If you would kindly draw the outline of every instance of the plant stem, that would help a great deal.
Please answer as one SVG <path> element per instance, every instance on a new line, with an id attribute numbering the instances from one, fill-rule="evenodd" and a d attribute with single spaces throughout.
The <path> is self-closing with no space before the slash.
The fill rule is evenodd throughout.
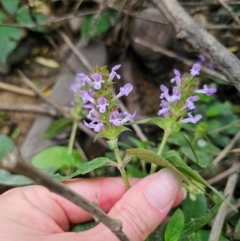
<path id="1" fill-rule="evenodd" d="M 125 185 L 128 190 L 130 187 L 130 186 L 125 170 L 123 166 L 122 165 L 122 159 L 120 155 L 120 153 L 118 147 L 116 147 L 114 148 L 114 152 L 118 165 L 119 163 L 120 168 L 119 169 Z"/>
<path id="2" fill-rule="evenodd" d="M 159 148 L 157 152 L 158 155 L 161 156 L 163 150 L 168 138 L 170 134 L 170 132 L 166 131 L 164 131 L 163 139 L 162 140 L 159 146 Z M 155 164 L 151 164 L 151 168 L 150 173 L 154 173 L 156 171 L 157 165 Z"/>
<path id="3" fill-rule="evenodd" d="M 72 127 L 71 133 L 68 146 L 68 154 L 71 155 L 72 153 L 74 142 L 75 138 L 78 125 L 78 121 L 76 120 L 74 120 Z"/>

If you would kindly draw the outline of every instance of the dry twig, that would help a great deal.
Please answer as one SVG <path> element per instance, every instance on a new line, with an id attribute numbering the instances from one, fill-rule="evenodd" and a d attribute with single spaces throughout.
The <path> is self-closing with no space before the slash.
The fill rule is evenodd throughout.
<path id="1" fill-rule="evenodd" d="M 23 88 L 13 85 L 8 84 L 1 82 L 0 83 L 0 89 L 16 93 L 23 95 L 34 97 L 36 97 L 35 91 L 34 93 L 32 90 Z"/>
<path id="2" fill-rule="evenodd" d="M 16 173 L 28 177 L 36 183 L 44 186 L 53 192 L 65 198 L 75 204 L 79 207 L 82 208 L 93 216 L 97 220 L 101 222 L 106 226 L 122 241 L 130 241 L 128 237 L 123 233 L 122 228 L 122 224 L 120 220 L 117 220 L 110 217 L 98 207 L 93 203 L 89 201 L 79 194 L 76 193 L 67 187 L 39 170 L 27 162 L 23 160 L 18 150 L 15 149 L 7 154 L 6 155 L 1 162 L 1 167 L 12 173 Z"/>
<path id="3" fill-rule="evenodd" d="M 26 112 L 42 114 L 47 114 L 51 116 L 56 117 L 58 114 L 56 110 L 55 109 L 51 109 L 48 107 L 41 106 L 37 105 L 19 104 L 7 103 L 0 103 L 0 110 L 8 111 L 12 111 L 17 112 L 15 111 L 22 112 Z"/>
<path id="4" fill-rule="evenodd" d="M 217 0 L 222 6 L 229 14 L 234 20 L 238 25 L 240 25 L 240 21 L 238 17 L 232 10 L 224 0 Z"/>
<path id="5" fill-rule="evenodd" d="M 150 49 L 154 51 L 154 52 L 158 52 L 162 54 L 171 58 L 174 58 L 180 61 L 189 66 L 191 66 L 196 62 L 186 59 L 186 58 L 179 55 L 178 55 L 172 51 L 166 49 L 159 46 L 157 46 L 151 43 L 152 44 L 150 44 L 145 41 L 138 38 L 135 38 L 133 41 L 138 44 L 145 47 Z M 221 74 L 204 66 L 202 66 L 201 70 L 205 73 L 222 80 L 228 82 L 228 80 Z"/>
<path id="6" fill-rule="evenodd" d="M 210 57 L 213 63 L 239 91 L 240 89 L 240 62 L 238 58 L 230 52 L 211 35 L 204 29 L 193 20 L 185 10 L 181 7 L 177 1 L 173 0 L 152 0 L 153 3 L 164 13 L 166 17 L 173 25 L 175 29 L 177 38 L 183 38 L 187 40 L 193 47 L 196 51 L 201 52 L 205 55 Z"/>
<path id="7" fill-rule="evenodd" d="M 219 209 L 217 214 L 214 220 L 211 231 L 208 241 L 214 241 L 219 240 L 219 238 L 222 228 L 225 217 L 228 210 L 228 206 L 227 202 L 223 202 Z M 237 183 L 239 173 L 234 173 L 229 176 L 224 192 L 224 195 L 228 201 L 230 201 L 234 191 L 235 187 Z M 237 161 L 233 164 L 233 168 L 239 161 L 240 160 L 235 160 Z"/>
<path id="8" fill-rule="evenodd" d="M 225 157 L 235 144 L 236 142 L 240 140 L 240 130 L 229 143 L 220 153 L 213 161 L 213 165 L 215 166 Z"/>

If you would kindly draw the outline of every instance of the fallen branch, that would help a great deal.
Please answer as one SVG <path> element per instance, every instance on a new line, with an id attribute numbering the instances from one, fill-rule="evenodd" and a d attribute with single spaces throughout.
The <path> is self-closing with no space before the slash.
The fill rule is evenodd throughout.
<path id="1" fill-rule="evenodd" d="M 39 170 L 27 162 L 23 160 L 18 150 L 16 149 L 6 154 L 6 155 L 1 162 L 1 167 L 12 173 L 16 173 L 28 177 L 36 183 L 44 186 L 51 191 L 65 198 L 75 204 L 89 213 L 97 220 L 101 222 L 106 226 L 122 241 L 130 241 L 128 237 L 124 233 L 122 230 L 122 224 L 120 220 L 117 220 L 110 217 L 98 207 L 93 203 L 89 201 L 79 194 L 78 194 L 67 187 Z"/>
<path id="2" fill-rule="evenodd" d="M 45 107 L 37 105 L 18 104 L 9 103 L 5 103 L 1 102 L 0 105 L 0 110 L 8 111 L 12 111 L 17 112 L 15 111 L 21 112 L 25 112 L 41 114 L 47 114 L 54 117 L 58 116 L 58 114 L 56 110 L 54 109 L 50 109 L 49 107 Z"/>
<path id="3" fill-rule="evenodd" d="M 213 223 L 210 235 L 208 241 L 214 241 L 219 240 L 219 237 L 221 233 L 223 224 L 229 207 L 227 203 L 228 202 L 223 202 L 218 211 Z M 239 173 L 234 173 L 229 176 L 224 192 L 224 195 L 228 201 L 230 201 L 234 191 L 238 179 Z M 236 166 L 239 161 L 239 158 L 236 158 L 235 162 L 232 167 Z"/>
<path id="4" fill-rule="evenodd" d="M 165 15 L 169 22 L 171 22 L 175 29 L 177 38 L 182 38 L 189 42 L 193 47 L 197 51 L 202 53 L 206 56 L 209 56 L 216 68 L 220 70 L 233 85 L 240 91 L 240 61 L 236 56 L 231 53 L 210 34 L 203 28 L 194 21 L 185 10 L 181 7 L 177 1 L 173 0 L 152 0 L 156 7 L 158 7 Z"/>
<path id="5" fill-rule="evenodd" d="M 32 90 L 23 88 L 13 85 L 8 84 L 1 82 L 0 83 L 0 89 L 16 93 L 23 95 L 32 97 L 36 97 L 36 95 Z"/>

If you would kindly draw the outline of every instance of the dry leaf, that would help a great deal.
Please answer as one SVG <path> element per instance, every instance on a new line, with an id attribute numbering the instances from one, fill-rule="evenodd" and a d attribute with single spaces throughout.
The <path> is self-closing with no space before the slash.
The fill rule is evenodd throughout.
<path id="1" fill-rule="evenodd" d="M 43 57 L 36 57 L 35 60 L 36 62 L 44 66 L 51 68 L 59 68 L 60 66 L 58 62 L 52 59 L 47 59 Z"/>

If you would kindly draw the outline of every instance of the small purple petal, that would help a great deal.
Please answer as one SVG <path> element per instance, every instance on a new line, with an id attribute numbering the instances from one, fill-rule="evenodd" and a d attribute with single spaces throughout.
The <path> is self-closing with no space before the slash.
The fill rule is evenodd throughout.
<path id="1" fill-rule="evenodd" d="M 88 102 L 94 103 L 94 99 L 92 98 L 92 94 L 90 92 L 81 90 L 78 92 L 79 95 L 82 99 L 84 104 L 86 104 Z"/>
<path id="2" fill-rule="evenodd" d="M 203 93 L 209 96 L 216 93 L 217 89 L 214 87 L 210 88 L 209 89 L 207 85 L 205 85 L 204 84 L 203 89 L 193 91 L 196 93 Z"/>
<path id="3" fill-rule="evenodd" d="M 170 95 L 166 96 L 167 101 L 173 103 L 175 103 L 179 101 L 181 97 L 181 93 L 178 87 L 174 87 L 173 89 L 173 93 L 170 97 Z"/>
<path id="4" fill-rule="evenodd" d="M 167 116 L 169 113 L 170 106 L 169 105 L 165 100 L 162 100 L 160 105 L 162 108 L 163 109 L 159 110 L 158 115 L 161 116 Z"/>
<path id="5" fill-rule="evenodd" d="M 199 54 L 198 57 L 200 62 L 203 62 L 201 63 L 205 62 L 206 59 L 204 55 L 203 54 Z"/>
<path id="6" fill-rule="evenodd" d="M 114 126 L 118 126 L 121 125 L 121 121 L 120 114 L 118 111 L 114 111 L 110 116 L 110 120 L 109 118 L 110 123 L 114 125 Z"/>
<path id="7" fill-rule="evenodd" d="M 160 90 L 163 92 L 160 96 L 161 99 L 166 98 L 166 100 L 169 96 L 169 89 L 164 85 L 160 85 Z"/>
<path id="8" fill-rule="evenodd" d="M 106 98 L 103 97 L 99 97 L 97 100 L 97 102 L 100 104 L 96 106 L 99 108 L 99 112 L 101 113 L 105 113 L 106 111 L 106 107 L 110 105 L 108 104 Z"/>
<path id="9" fill-rule="evenodd" d="M 87 121 L 83 121 L 84 125 L 89 128 L 94 130 L 95 132 L 99 132 L 103 129 L 104 125 L 103 124 L 100 120 L 96 119 L 97 120 L 94 120 L 90 123 L 85 122 Z"/>
<path id="10" fill-rule="evenodd" d="M 188 97 L 184 105 L 183 109 L 189 108 L 187 109 L 192 110 L 196 108 L 196 107 L 193 102 L 199 100 L 199 97 L 197 96 L 192 96 Z"/>
<path id="11" fill-rule="evenodd" d="M 94 81 L 94 87 L 97 91 L 98 90 L 101 88 L 103 82 L 104 82 L 101 75 L 97 73 L 93 73 L 95 74 L 92 74 L 92 77 Z"/>
<path id="12" fill-rule="evenodd" d="M 132 115 L 127 112 L 123 112 L 122 116 L 123 114 L 123 120 L 122 118 L 121 124 L 123 124 L 133 119 L 134 118 L 135 118 L 137 112 L 135 111 Z"/>
<path id="13" fill-rule="evenodd" d="M 198 122 L 202 117 L 203 116 L 199 114 L 195 116 L 191 116 L 193 115 L 190 113 L 188 113 L 188 118 L 186 118 L 182 120 L 181 119 L 181 123 L 185 124 L 186 123 L 194 123 L 194 124 Z"/>
<path id="14" fill-rule="evenodd" d="M 176 82 L 177 85 L 180 85 L 181 83 L 181 74 L 179 70 L 175 69 L 174 70 L 175 77 L 170 80 L 171 84 L 172 83 Z"/>
<path id="15" fill-rule="evenodd" d="M 87 117 L 87 118 L 92 120 L 92 119 L 97 117 L 98 113 L 95 109 L 91 109 L 88 114 Z"/>
<path id="16" fill-rule="evenodd" d="M 199 63 L 195 63 L 192 67 L 192 70 L 191 68 L 190 72 L 193 77 L 200 74 L 199 73 L 199 72 L 201 68 L 201 65 Z"/>
<path id="17" fill-rule="evenodd" d="M 132 85 L 128 83 L 129 84 L 127 84 L 124 86 L 120 88 L 120 92 L 119 93 L 116 97 L 116 98 L 120 98 L 122 96 L 128 96 L 128 94 L 132 91 L 133 87 Z"/>
<path id="18" fill-rule="evenodd" d="M 113 67 L 109 76 L 109 79 L 108 80 L 112 81 L 115 77 L 116 75 L 117 79 L 119 79 L 122 77 L 120 75 L 116 73 L 116 69 L 117 71 L 121 66 L 121 64 L 120 64 L 118 65 L 117 65 Z"/>

